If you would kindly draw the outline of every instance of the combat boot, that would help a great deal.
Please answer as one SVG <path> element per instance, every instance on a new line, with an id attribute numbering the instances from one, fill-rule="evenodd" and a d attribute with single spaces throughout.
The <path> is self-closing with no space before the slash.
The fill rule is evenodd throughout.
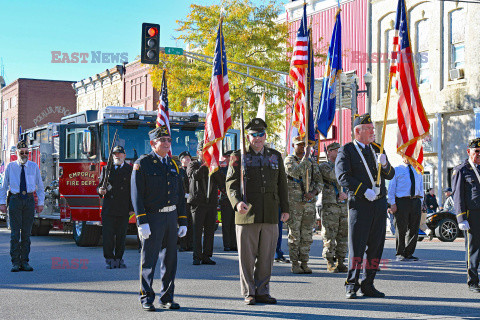
<path id="1" fill-rule="evenodd" d="M 297 274 L 303 274 L 304 272 L 304 271 L 298 263 L 298 261 L 292 261 L 292 273 Z"/>
<path id="2" fill-rule="evenodd" d="M 302 262 L 301 265 L 301 267 L 303 271 L 303 273 L 307 274 L 311 274 L 312 273 L 312 269 L 308 267 L 307 262 Z"/>
<path id="3" fill-rule="evenodd" d="M 327 271 L 331 273 L 338 273 L 339 271 L 336 267 L 335 262 L 333 258 L 327 258 Z"/>
<path id="4" fill-rule="evenodd" d="M 342 257 L 338 257 L 337 259 L 336 266 L 336 270 L 337 268 L 338 272 L 343 273 L 348 272 L 348 268 L 344 263 L 344 258 Z"/>

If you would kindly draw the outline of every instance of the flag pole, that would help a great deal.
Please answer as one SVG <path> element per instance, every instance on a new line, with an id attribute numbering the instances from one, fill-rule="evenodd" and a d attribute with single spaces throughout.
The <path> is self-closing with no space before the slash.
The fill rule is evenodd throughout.
<path id="1" fill-rule="evenodd" d="M 385 135 L 386 127 L 386 123 L 388 115 L 389 104 L 391 91 L 391 86 L 392 82 L 393 74 L 390 69 L 388 86 L 387 93 L 386 105 L 385 110 L 383 125 L 382 130 L 382 138 L 380 148 L 380 156 L 383 152 L 384 148 Z M 382 169 L 381 163 L 378 167 L 377 177 L 376 186 L 380 188 L 381 174 L 381 167 Z"/>

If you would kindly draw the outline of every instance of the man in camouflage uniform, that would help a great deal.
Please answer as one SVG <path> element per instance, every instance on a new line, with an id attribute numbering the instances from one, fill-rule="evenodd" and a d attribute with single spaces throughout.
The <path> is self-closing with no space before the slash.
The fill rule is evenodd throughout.
<path id="1" fill-rule="evenodd" d="M 305 150 L 305 142 L 299 135 L 293 139 L 294 155 L 287 156 L 285 160 L 285 168 L 288 180 L 288 198 L 290 206 L 290 218 L 287 222 L 289 230 L 288 239 L 289 253 L 292 264 L 292 272 L 296 274 L 313 273 L 308 264 L 310 247 L 313 242 L 313 229 L 316 220 L 315 201 L 315 196 L 319 194 L 323 187 L 323 181 L 317 164 L 311 159 L 308 156 L 310 152 L 310 146 Z M 307 169 L 308 171 L 308 193 L 306 187 Z"/>
<path id="2" fill-rule="evenodd" d="M 347 194 L 342 192 L 335 175 L 335 162 L 340 144 L 336 142 L 327 145 L 327 162 L 320 163 L 319 168 L 324 182 L 324 186 L 322 194 L 322 236 L 324 245 L 322 255 L 327 261 L 327 271 L 336 273 L 339 272 L 347 272 L 348 268 L 344 264 L 344 260 L 348 250 L 348 215 L 346 202 Z"/>

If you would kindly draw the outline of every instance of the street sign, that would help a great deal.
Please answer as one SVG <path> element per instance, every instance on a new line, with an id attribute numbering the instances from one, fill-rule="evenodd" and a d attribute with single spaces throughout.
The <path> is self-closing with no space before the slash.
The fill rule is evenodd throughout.
<path id="1" fill-rule="evenodd" d="M 165 47 L 165 54 L 182 55 L 183 55 L 183 50 L 182 48 L 170 47 Z"/>

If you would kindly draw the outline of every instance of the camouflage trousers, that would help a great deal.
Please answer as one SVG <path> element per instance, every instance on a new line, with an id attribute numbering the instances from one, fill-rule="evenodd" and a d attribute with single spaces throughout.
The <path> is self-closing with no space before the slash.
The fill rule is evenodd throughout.
<path id="1" fill-rule="evenodd" d="M 308 262 L 309 258 L 310 247 L 313 242 L 313 228 L 316 220 L 315 213 L 315 203 L 296 202 L 290 201 L 290 216 L 287 222 L 288 228 L 289 230 L 288 237 L 289 257 L 292 262 Z"/>
<path id="2" fill-rule="evenodd" d="M 330 204 L 324 204 L 322 210 L 322 227 L 323 249 L 322 256 L 327 259 L 337 257 L 346 257 L 348 249 L 348 213 L 346 205 Z"/>

